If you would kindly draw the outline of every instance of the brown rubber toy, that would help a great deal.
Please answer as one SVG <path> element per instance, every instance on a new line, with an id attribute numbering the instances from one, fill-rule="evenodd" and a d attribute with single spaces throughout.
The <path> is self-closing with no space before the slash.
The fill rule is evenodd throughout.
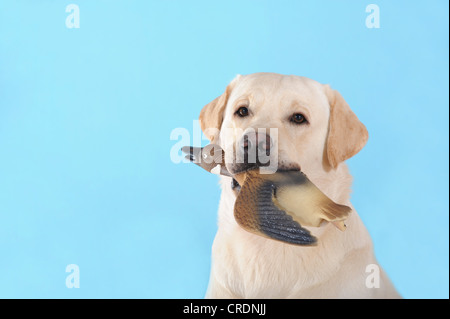
<path id="1" fill-rule="evenodd" d="M 181 150 L 189 155 L 185 156 L 199 166 L 210 172 L 234 177 L 241 187 L 235 203 L 234 214 L 237 223 L 247 231 L 269 238 L 296 245 L 314 245 L 317 241 L 304 226 L 318 227 L 324 220 L 331 222 L 339 229 L 343 231 L 346 227 L 344 222 L 351 211 L 350 207 L 335 203 L 322 192 L 300 171 L 278 171 L 272 174 L 261 174 L 255 169 L 233 175 L 229 173 L 225 166 L 224 151 L 217 145 L 211 144 L 203 148 L 185 147 Z"/>

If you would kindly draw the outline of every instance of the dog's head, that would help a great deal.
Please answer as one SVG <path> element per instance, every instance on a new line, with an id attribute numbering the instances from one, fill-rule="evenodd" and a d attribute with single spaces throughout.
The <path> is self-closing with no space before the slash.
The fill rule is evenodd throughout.
<path id="1" fill-rule="evenodd" d="M 204 133 L 212 142 L 220 145 L 225 150 L 227 168 L 232 174 L 258 167 L 267 167 L 271 171 L 276 170 L 301 169 L 305 172 L 319 169 L 328 171 L 337 168 L 339 164 L 359 152 L 367 142 L 368 132 L 339 93 L 328 86 L 304 77 L 282 75 L 271 73 L 257 73 L 243 76 L 239 75 L 229 84 L 223 94 L 205 106 L 200 113 L 200 124 Z"/>

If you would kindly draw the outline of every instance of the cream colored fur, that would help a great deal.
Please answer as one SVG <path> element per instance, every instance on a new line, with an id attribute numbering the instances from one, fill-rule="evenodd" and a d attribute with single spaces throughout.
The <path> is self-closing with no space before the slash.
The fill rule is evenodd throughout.
<path id="1" fill-rule="evenodd" d="M 302 247 L 286 244 L 250 233 L 241 228 L 234 219 L 233 210 L 236 196 L 231 187 L 231 178 L 222 176 L 220 182 L 222 190 L 218 215 L 218 230 L 212 249 L 212 266 L 206 298 L 396 298 L 400 297 L 380 266 L 380 288 L 367 288 L 366 283 L 367 276 L 366 267 L 370 264 L 377 264 L 374 254 L 371 239 L 357 212 L 353 210 L 346 222 L 347 230 L 343 232 L 327 222 L 318 227 L 309 227 L 310 232 L 318 238 L 318 246 Z M 300 165 L 301 169 L 318 188 L 334 201 L 351 207 L 350 198 L 352 178 L 343 160 L 356 154 L 364 145 L 367 140 L 367 131 L 350 110 L 340 95 L 327 86 L 306 78 L 268 73 L 257 73 L 244 76 L 238 76 L 232 81 L 223 95 L 205 107 L 200 118 L 203 131 L 210 126 L 218 126 L 217 134 L 210 136 L 214 143 L 220 144 L 226 153 L 232 151 L 236 141 L 242 137 L 242 132 L 249 128 L 278 128 L 278 165 L 287 166 L 293 163 Z M 332 132 L 332 124 L 336 127 L 350 125 L 355 127 L 354 136 L 339 138 L 339 132 Z M 309 125 L 296 125 L 288 121 L 292 113 L 302 113 L 308 118 Z M 234 113 L 241 104 L 249 107 L 250 115 L 244 118 L 235 117 Z M 335 103 L 344 104 L 342 114 L 330 116 Z M 347 123 L 329 123 L 334 120 Z"/>

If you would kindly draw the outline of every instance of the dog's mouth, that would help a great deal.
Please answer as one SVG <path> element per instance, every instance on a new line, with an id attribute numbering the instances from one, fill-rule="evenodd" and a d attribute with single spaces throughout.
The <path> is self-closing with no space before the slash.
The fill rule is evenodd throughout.
<path id="1" fill-rule="evenodd" d="M 300 165 L 299 165 L 295 163 L 290 163 L 288 164 L 284 164 L 277 168 L 276 172 L 296 171 L 300 171 Z M 231 185 L 231 189 L 235 192 L 236 196 L 240 191 L 241 190 L 241 186 L 238 181 L 234 178 L 232 178 Z M 237 172 L 235 175 L 238 174 L 244 173 L 251 170 L 255 170 L 260 168 L 259 166 L 255 166 L 255 167 L 248 168 Z"/>

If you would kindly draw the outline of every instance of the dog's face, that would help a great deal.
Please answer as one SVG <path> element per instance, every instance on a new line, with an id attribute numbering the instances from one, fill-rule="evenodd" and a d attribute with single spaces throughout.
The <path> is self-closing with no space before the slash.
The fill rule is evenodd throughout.
<path id="1" fill-rule="evenodd" d="M 244 76 L 237 76 L 228 86 L 225 93 L 204 107 L 200 116 L 202 129 L 212 142 L 220 144 L 227 156 L 226 167 L 232 174 L 261 166 L 268 166 L 271 170 L 276 169 L 284 170 L 301 168 L 304 172 L 336 168 L 339 163 L 357 153 L 366 143 L 368 135 L 364 126 L 350 109 L 338 92 L 334 91 L 328 86 L 303 77 L 282 75 L 270 73 L 257 73 Z"/>

